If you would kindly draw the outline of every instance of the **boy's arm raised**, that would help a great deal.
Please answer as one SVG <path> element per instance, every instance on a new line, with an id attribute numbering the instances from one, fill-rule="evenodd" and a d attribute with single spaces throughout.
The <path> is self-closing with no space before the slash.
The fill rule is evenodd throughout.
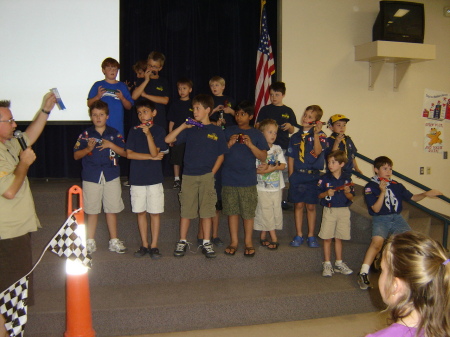
<path id="1" fill-rule="evenodd" d="M 149 81 L 150 80 L 146 77 L 144 81 L 137 87 L 133 90 L 132 95 L 131 95 L 133 100 L 137 100 L 142 94 Z"/>
<path id="2" fill-rule="evenodd" d="M 318 121 L 316 122 L 316 126 L 314 126 L 314 152 L 316 156 L 319 156 L 321 153 L 323 149 L 322 150 L 322 146 L 320 143 L 320 134 L 322 126 L 322 122 Z"/>
<path id="3" fill-rule="evenodd" d="M 132 107 L 132 105 L 130 101 L 126 99 L 121 90 L 117 90 L 116 96 L 121 100 L 122 104 L 125 109 L 130 110 Z"/>
<path id="4" fill-rule="evenodd" d="M 432 190 L 427 191 L 422 193 L 413 195 L 414 196 L 410 199 L 416 202 L 420 201 L 425 198 L 427 197 L 431 198 L 435 198 L 440 195 L 443 195 L 443 193 L 437 190 L 432 189 Z"/>
<path id="5" fill-rule="evenodd" d="M 379 186 L 380 188 L 380 195 L 379 195 L 377 200 L 371 207 L 374 212 L 377 213 L 380 211 L 384 203 L 385 196 L 386 190 L 386 185 L 387 185 L 386 181 L 381 181 Z"/>
<path id="6" fill-rule="evenodd" d="M 74 154 L 74 159 L 77 160 L 81 159 L 90 153 L 91 153 L 94 148 L 96 144 L 96 140 L 94 138 L 90 138 L 88 141 L 87 146 L 86 148 L 79 150 L 75 151 Z"/>
<path id="7" fill-rule="evenodd" d="M 165 142 L 169 144 L 174 142 L 179 134 L 185 129 L 192 127 L 194 126 L 192 125 L 188 125 L 185 123 L 183 123 L 177 128 L 168 134 L 165 138 Z"/>

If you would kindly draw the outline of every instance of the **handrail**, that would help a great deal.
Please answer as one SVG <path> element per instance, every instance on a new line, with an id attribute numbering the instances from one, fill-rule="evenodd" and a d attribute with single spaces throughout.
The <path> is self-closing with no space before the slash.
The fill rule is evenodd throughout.
<path id="1" fill-rule="evenodd" d="M 410 200 L 405 200 L 409 203 L 423 211 L 444 222 L 443 239 L 442 243 L 447 250 L 448 234 L 450 222 L 450 219 L 414 201 Z M 431 190 L 431 188 L 421 184 L 410 178 L 394 170 L 393 169 L 393 174 L 403 180 L 425 191 Z M 357 157 L 371 164 L 375 163 L 373 160 L 363 155 L 356 153 L 356 157 Z M 370 183 L 371 179 L 360 173 L 353 171 L 354 175 Z M 442 195 L 437 197 L 441 199 L 450 204 L 450 198 Z"/>

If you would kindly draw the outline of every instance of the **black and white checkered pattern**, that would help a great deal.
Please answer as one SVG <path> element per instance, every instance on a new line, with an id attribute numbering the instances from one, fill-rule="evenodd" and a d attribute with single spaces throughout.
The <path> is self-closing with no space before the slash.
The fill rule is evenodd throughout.
<path id="1" fill-rule="evenodd" d="M 27 321 L 27 310 L 28 288 L 28 276 L 25 276 L 0 294 L 0 312 L 4 317 L 6 322 L 5 325 L 7 331 L 11 337 L 23 337 L 25 325 Z"/>
<path id="2" fill-rule="evenodd" d="M 64 255 L 69 259 L 73 261 L 78 260 L 84 265 L 90 268 L 92 267 L 91 256 L 87 252 L 86 248 L 83 244 L 81 239 L 75 232 L 78 225 L 74 217 L 69 217 L 66 222 L 52 239 L 49 245 L 49 249 L 60 257 Z"/>

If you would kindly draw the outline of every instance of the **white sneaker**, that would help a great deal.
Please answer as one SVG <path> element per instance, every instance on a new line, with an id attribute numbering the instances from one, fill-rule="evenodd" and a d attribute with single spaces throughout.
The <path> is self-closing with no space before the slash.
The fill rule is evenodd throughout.
<path id="1" fill-rule="evenodd" d="M 112 238 L 109 242 L 109 250 L 113 252 L 115 252 L 121 254 L 125 253 L 127 250 L 122 241 L 121 241 L 117 238 L 113 239 Z"/>
<path id="2" fill-rule="evenodd" d="M 331 263 L 322 262 L 323 266 L 322 276 L 327 277 L 332 277 L 334 271 L 332 267 Z"/>
<path id="3" fill-rule="evenodd" d="M 93 253 L 97 250 L 96 245 L 96 243 L 94 239 L 87 239 L 86 242 L 86 247 L 88 254 L 92 254 Z"/>
<path id="4" fill-rule="evenodd" d="M 342 263 L 338 265 L 336 263 L 335 266 L 334 271 L 338 273 L 340 273 L 344 275 L 349 275 L 353 273 L 353 270 L 352 270 L 347 266 L 345 262 L 342 262 Z"/>

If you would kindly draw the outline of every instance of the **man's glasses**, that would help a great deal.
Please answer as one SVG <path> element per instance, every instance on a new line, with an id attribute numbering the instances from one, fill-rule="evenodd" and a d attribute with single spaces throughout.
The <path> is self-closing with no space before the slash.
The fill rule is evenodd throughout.
<path id="1" fill-rule="evenodd" d="M 11 124 L 16 121 L 14 120 L 16 119 L 12 118 L 8 120 L 0 120 L 0 122 L 6 122 Z"/>

